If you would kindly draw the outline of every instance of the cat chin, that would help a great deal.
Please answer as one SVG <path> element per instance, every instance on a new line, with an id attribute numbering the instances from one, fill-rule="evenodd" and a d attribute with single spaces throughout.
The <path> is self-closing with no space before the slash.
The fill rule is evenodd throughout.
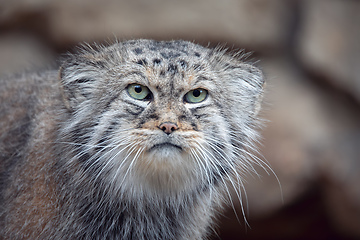
<path id="1" fill-rule="evenodd" d="M 118 155 L 114 150 L 114 155 L 110 156 L 111 164 L 107 164 L 109 167 L 109 173 L 106 177 L 114 188 L 115 192 L 123 194 L 129 194 L 132 196 L 139 196 L 139 194 L 154 195 L 162 194 L 167 195 L 174 195 L 191 190 L 191 191 L 203 181 L 201 173 L 205 170 L 201 169 L 201 165 L 188 150 L 187 145 L 183 144 L 179 141 L 152 141 L 152 144 L 148 144 L 146 148 L 144 145 L 137 145 L 129 156 L 125 150 Z"/>
<path id="2" fill-rule="evenodd" d="M 148 152 L 141 155 L 137 160 L 131 175 L 134 184 L 141 186 L 141 188 L 151 192 L 158 193 L 162 192 L 167 194 L 170 193 L 176 193 L 184 191 L 195 184 L 197 176 L 196 173 L 196 164 L 188 154 L 172 146 L 167 146 L 167 147 Z"/>
<path id="3" fill-rule="evenodd" d="M 148 158 L 148 161 L 156 162 L 155 163 L 160 161 L 165 163 L 165 164 L 169 163 L 167 162 L 182 161 L 183 158 L 187 158 L 186 154 L 187 155 L 180 146 L 168 143 L 165 143 L 161 144 L 157 144 L 152 147 L 144 154 L 144 158 Z"/>

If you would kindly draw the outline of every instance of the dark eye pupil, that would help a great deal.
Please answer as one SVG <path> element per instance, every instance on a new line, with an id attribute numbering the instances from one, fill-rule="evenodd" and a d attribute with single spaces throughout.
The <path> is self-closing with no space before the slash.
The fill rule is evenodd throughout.
<path id="1" fill-rule="evenodd" d="M 201 91 L 197 89 L 196 88 L 193 92 L 193 96 L 195 97 L 199 97 L 201 93 Z"/>
<path id="2" fill-rule="evenodd" d="M 140 86 L 135 86 L 134 89 L 136 93 L 141 93 L 142 91 L 142 87 Z"/>

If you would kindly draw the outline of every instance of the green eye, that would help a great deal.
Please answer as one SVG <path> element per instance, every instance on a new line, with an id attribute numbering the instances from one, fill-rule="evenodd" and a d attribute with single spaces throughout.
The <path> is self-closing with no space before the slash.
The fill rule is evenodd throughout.
<path id="1" fill-rule="evenodd" d="M 186 95 L 185 94 L 184 100 L 189 103 L 199 103 L 205 100 L 208 94 L 207 90 L 200 88 L 189 91 Z"/>
<path id="2" fill-rule="evenodd" d="M 127 88 L 129 95 L 135 99 L 140 100 L 150 100 L 152 96 L 150 90 L 146 87 L 142 85 L 138 84 L 130 84 Z"/>

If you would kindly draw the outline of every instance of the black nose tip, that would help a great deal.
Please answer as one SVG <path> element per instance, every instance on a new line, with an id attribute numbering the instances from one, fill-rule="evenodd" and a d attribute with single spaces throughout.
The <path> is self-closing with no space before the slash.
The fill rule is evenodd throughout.
<path id="1" fill-rule="evenodd" d="M 161 124 L 160 124 L 159 128 L 167 134 L 171 134 L 174 131 L 178 129 L 178 127 L 175 123 L 169 122 L 165 122 Z"/>

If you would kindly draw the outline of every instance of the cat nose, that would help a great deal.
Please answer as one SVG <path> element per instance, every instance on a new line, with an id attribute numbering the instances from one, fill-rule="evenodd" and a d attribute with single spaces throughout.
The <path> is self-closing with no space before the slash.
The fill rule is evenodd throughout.
<path id="1" fill-rule="evenodd" d="M 169 122 L 165 122 L 161 124 L 160 123 L 159 128 L 167 134 L 171 134 L 174 131 L 178 129 L 178 127 L 175 123 Z"/>

